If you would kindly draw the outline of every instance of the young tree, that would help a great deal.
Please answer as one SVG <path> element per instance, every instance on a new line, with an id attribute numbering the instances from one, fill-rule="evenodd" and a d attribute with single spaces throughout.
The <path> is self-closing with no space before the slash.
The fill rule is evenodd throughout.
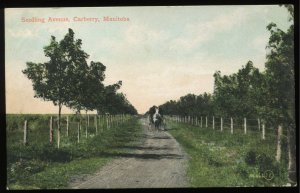
<path id="1" fill-rule="evenodd" d="M 296 143 L 295 136 L 296 132 L 295 121 L 295 84 L 294 61 L 294 24 L 292 23 L 288 30 L 285 32 L 278 28 L 275 23 L 270 23 L 267 27 L 271 34 L 269 40 L 268 47 L 267 45 L 268 50 L 266 66 L 266 85 L 268 101 L 266 105 L 273 115 L 273 124 L 284 126 L 286 129 L 287 127 L 289 156 L 289 164 L 288 168 L 289 172 L 289 180 L 292 182 L 296 182 Z M 290 21 L 294 20 L 294 10 L 293 5 L 285 5 L 290 14 Z"/>
<path id="2" fill-rule="evenodd" d="M 40 98 L 46 101 L 52 101 L 55 106 L 58 106 L 58 149 L 60 145 L 60 130 L 61 110 L 63 105 L 70 107 L 72 107 L 79 103 L 84 93 L 80 92 L 83 87 L 84 89 L 85 80 L 83 77 L 88 71 L 86 60 L 89 56 L 81 48 L 82 42 L 80 39 L 76 40 L 74 38 L 74 33 L 72 29 L 69 29 L 68 32 L 60 42 L 56 41 L 56 37 L 51 36 L 50 44 L 44 47 L 45 56 L 49 58 L 49 62 L 41 63 L 26 62 L 27 68 L 22 71 L 32 82 L 33 88 L 35 92 L 35 97 Z"/>
<path id="3" fill-rule="evenodd" d="M 28 78 L 32 81 L 33 89 L 35 93 L 34 97 L 41 98 L 46 101 L 52 101 L 55 106 L 58 106 L 58 148 L 60 141 L 60 126 L 61 110 L 63 105 L 67 105 L 70 98 L 70 87 L 66 86 L 70 84 L 69 78 L 65 72 L 69 70 L 70 64 L 65 56 L 65 53 L 61 46 L 61 42 L 57 42 L 54 36 L 51 36 L 50 44 L 44 47 L 44 52 L 46 57 L 49 57 L 49 61 L 44 63 L 38 63 L 28 62 L 26 63 L 27 67 L 26 69 L 22 71 Z"/>

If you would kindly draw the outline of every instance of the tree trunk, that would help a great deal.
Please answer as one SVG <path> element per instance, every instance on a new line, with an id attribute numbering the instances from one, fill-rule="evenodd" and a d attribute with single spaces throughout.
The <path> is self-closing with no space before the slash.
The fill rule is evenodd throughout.
<path id="1" fill-rule="evenodd" d="M 281 156 L 281 143 L 282 129 L 282 125 L 278 125 L 278 129 L 277 142 L 277 146 L 276 157 L 276 161 L 279 162 L 280 162 Z"/>
<path id="2" fill-rule="evenodd" d="M 86 137 L 87 139 L 87 134 L 88 124 L 88 120 L 87 109 L 86 111 L 86 128 L 85 126 L 86 130 Z"/>
<path id="3" fill-rule="evenodd" d="M 51 115 L 50 122 L 50 126 L 49 124 L 50 127 L 49 136 L 50 134 L 49 139 L 50 144 L 52 144 L 53 138 L 53 119 Z"/>
<path id="4" fill-rule="evenodd" d="M 59 147 L 60 149 L 60 128 L 61 130 L 60 126 L 61 127 L 60 123 L 61 117 L 61 112 L 62 106 L 63 105 L 59 104 L 59 108 L 58 123 L 57 138 L 58 149 Z"/>
<path id="5" fill-rule="evenodd" d="M 295 128 L 291 126 L 289 126 L 287 130 L 287 136 L 288 152 L 288 156 L 289 160 L 288 165 L 288 178 L 291 183 L 295 184 L 297 181 L 296 164 L 296 146 L 295 141 L 296 143 L 295 134 Z"/>

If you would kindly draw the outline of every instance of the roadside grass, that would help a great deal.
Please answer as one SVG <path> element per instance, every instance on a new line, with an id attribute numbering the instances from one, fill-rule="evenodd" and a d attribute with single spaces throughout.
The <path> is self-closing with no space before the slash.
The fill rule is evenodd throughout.
<path id="1" fill-rule="evenodd" d="M 266 134 L 266 139 L 262 141 L 260 132 L 248 130 L 246 136 L 241 129 L 236 129 L 232 135 L 229 128 L 222 131 L 210 128 L 200 128 L 200 126 L 196 126 L 180 123 L 168 122 L 169 131 L 174 137 L 183 147 L 190 157 L 187 174 L 192 187 L 254 187 L 277 186 L 282 186 L 288 183 L 287 174 L 287 161 L 286 140 L 282 139 L 283 143 L 282 158 L 280 163 L 276 163 L 275 159 L 276 147 L 276 132 Z"/>
<path id="2" fill-rule="evenodd" d="M 108 129 L 103 127 L 99 129 L 98 136 L 90 132 L 86 139 L 84 129 L 82 129 L 80 143 L 77 143 L 77 138 L 71 137 L 78 130 L 70 131 L 70 137 L 62 136 L 61 147 L 57 149 L 55 141 L 51 146 L 46 138 L 46 141 L 31 141 L 28 146 L 23 146 L 20 140 L 21 135 L 21 131 L 17 131 L 9 132 L 7 136 L 8 141 L 7 146 L 7 185 L 9 189 L 56 189 L 67 188 L 69 183 L 72 178 L 81 175 L 89 174 L 95 172 L 104 165 L 122 153 L 131 151 L 123 147 L 130 145 L 137 145 L 141 143 L 143 131 L 137 118 L 134 117 L 122 124 Z M 41 131 L 37 129 L 30 132 L 31 138 L 43 135 Z M 90 127 L 89 131 L 94 128 Z M 55 132 L 53 136 L 57 136 Z M 49 128 L 45 125 L 43 126 Z"/>

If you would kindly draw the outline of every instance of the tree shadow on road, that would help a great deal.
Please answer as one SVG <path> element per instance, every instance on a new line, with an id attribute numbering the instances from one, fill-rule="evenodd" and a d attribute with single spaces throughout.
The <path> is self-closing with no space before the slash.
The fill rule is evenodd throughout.
<path id="1" fill-rule="evenodd" d="M 153 139 L 173 139 L 171 137 L 167 136 L 156 136 L 152 137 L 149 138 Z"/>
<path id="2" fill-rule="evenodd" d="M 147 147 L 141 146 L 136 146 L 125 145 L 121 146 L 115 146 L 115 148 L 119 148 L 124 149 L 122 148 L 126 149 L 139 150 L 172 150 L 175 148 L 165 147 L 159 147 L 151 146 Z"/>
<path id="3" fill-rule="evenodd" d="M 183 159 L 184 157 L 183 155 L 175 154 L 167 154 L 169 153 L 163 154 L 155 154 L 147 153 L 149 154 L 142 153 L 144 154 L 132 153 L 121 153 L 116 152 L 116 153 L 105 152 L 101 152 L 100 154 L 99 152 L 99 156 L 104 157 L 108 157 L 117 158 L 115 157 L 122 158 L 128 158 L 145 159 L 152 159 L 156 160 L 165 159 Z"/>
<path id="4" fill-rule="evenodd" d="M 115 152 L 100 152 L 99 151 L 98 156 L 102 157 L 113 158 L 130 158 L 143 159 L 147 159 L 151 160 L 151 159 L 155 160 L 166 159 L 183 159 L 184 157 L 183 155 L 168 153 L 159 154 L 151 153 L 140 153 L 142 154 L 137 153 L 133 153 Z"/>

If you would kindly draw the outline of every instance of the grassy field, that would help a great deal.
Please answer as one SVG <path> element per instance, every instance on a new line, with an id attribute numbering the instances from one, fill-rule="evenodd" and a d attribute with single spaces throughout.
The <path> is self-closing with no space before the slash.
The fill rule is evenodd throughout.
<path id="1" fill-rule="evenodd" d="M 214 130 L 210 127 L 206 128 L 180 123 L 170 122 L 168 125 L 169 131 L 183 147 L 189 156 L 188 176 L 190 183 L 193 187 L 252 187 L 281 186 L 287 184 L 287 163 L 286 142 L 283 138 L 283 143 L 282 158 L 280 163 L 275 162 L 276 142 L 276 132 L 273 131 L 266 134 L 266 139 L 262 140 L 258 132 L 249 130 L 245 136 L 242 129 L 234 131 L 234 134 L 230 134 L 230 130 L 226 129 L 222 132 L 219 130 Z"/>
<path id="2" fill-rule="evenodd" d="M 65 125 L 63 123 L 61 146 L 58 150 L 56 143 L 56 129 L 54 126 L 54 140 L 52 145 L 49 144 L 49 119 L 50 115 L 7 115 L 7 185 L 9 189 L 47 189 L 66 188 L 70 179 L 79 175 L 92 173 L 108 162 L 127 150 L 121 147 L 141 143 L 140 139 L 142 134 L 141 125 L 136 117 L 132 117 L 122 124 L 116 125 L 110 128 L 106 128 L 106 121 L 99 122 L 98 129 L 98 135 L 95 135 L 95 129 L 93 125 L 94 119 L 90 120 L 91 124 L 88 128 L 88 137 L 85 136 L 85 127 L 82 126 L 80 143 L 77 142 L 77 126 L 76 122 L 70 124 L 70 129 L 68 138 L 66 135 Z M 24 146 L 22 142 L 23 136 L 22 124 L 25 119 L 29 120 L 28 145 Z M 70 118 L 71 121 L 75 121 L 75 116 Z"/>

